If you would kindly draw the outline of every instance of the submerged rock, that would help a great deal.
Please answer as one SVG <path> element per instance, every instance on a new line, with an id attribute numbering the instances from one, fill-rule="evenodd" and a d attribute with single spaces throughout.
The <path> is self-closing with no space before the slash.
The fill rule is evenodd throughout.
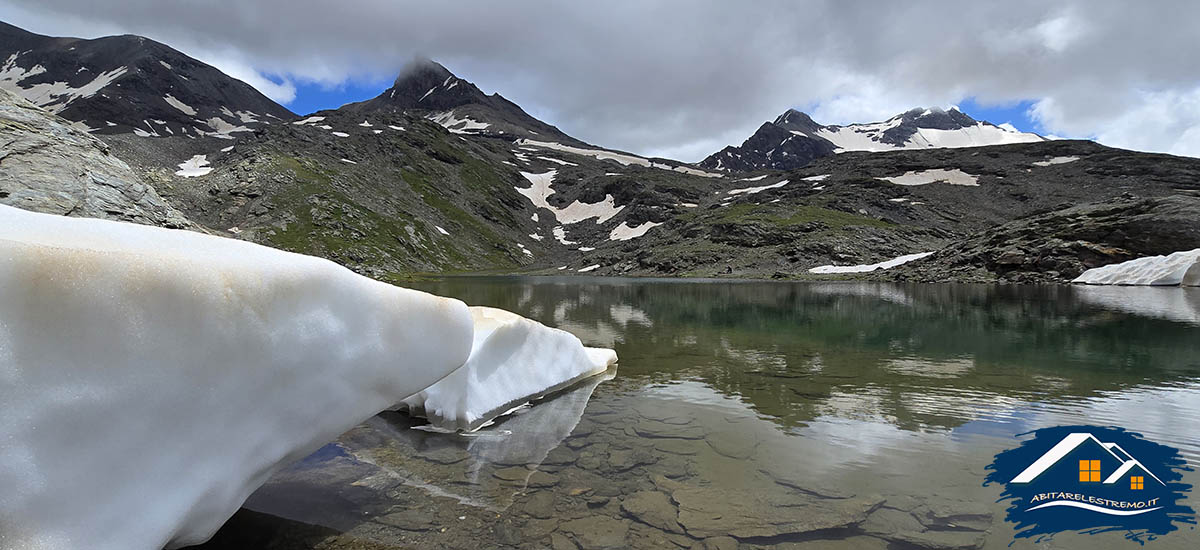
<path id="1" fill-rule="evenodd" d="M 615 519 L 607 516 L 591 516 L 566 522 L 559 524 L 559 531 L 569 534 L 582 550 L 600 550 L 622 548 L 626 547 L 626 540 L 630 527 L 628 521 Z"/>
<path id="2" fill-rule="evenodd" d="M 732 536 L 738 539 L 810 533 L 816 531 L 851 527 L 864 521 L 869 513 L 882 504 L 883 499 L 879 497 L 840 499 L 822 499 L 814 496 L 796 495 L 773 497 L 752 493 L 708 488 L 691 487 L 674 490 L 671 498 L 679 506 L 678 521 L 690 536 L 702 538 L 718 536 Z"/>
<path id="3" fill-rule="evenodd" d="M 684 531 L 677 521 L 677 511 L 675 506 L 666 494 L 656 491 L 642 491 L 627 496 L 621 506 L 622 511 L 634 519 L 665 531 L 682 534 Z"/>

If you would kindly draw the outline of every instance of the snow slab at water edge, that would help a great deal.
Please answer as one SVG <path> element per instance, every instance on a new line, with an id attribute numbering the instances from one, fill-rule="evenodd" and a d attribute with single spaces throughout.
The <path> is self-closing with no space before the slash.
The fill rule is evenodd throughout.
<path id="1" fill-rule="evenodd" d="M 1120 263 L 1089 269 L 1071 282 L 1104 285 L 1190 286 L 1200 286 L 1200 249 L 1193 250 L 1176 252 L 1166 256 L 1154 256 L 1140 258 Z"/>
<path id="2" fill-rule="evenodd" d="M 846 266 L 825 265 L 816 267 L 809 269 L 809 273 L 822 274 L 863 273 L 883 269 L 887 269 L 931 255 L 934 252 L 921 252 L 902 256 L 874 264 L 870 264 Z"/>
<path id="3" fill-rule="evenodd" d="M 484 307 L 471 307 L 470 311 L 474 324 L 474 340 L 469 359 L 463 366 L 428 388 L 402 402 L 399 408 L 427 418 L 436 429 L 451 431 L 473 431 L 494 419 L 529 401 L 566 387 L 584 378 L 604 372 L 617 361 L 615 352 L 609 349 L 585 348 L 577 337 L 565 331 L 552 328 L 503 310 Z"/>
<path id="4" fill-rule="evenodd" d="M 977 176 L 969 174 L 958 169 L 930 169 L 921 171 L 909 171 L 900 176 L 879 178 L 898 185 L 909 186 L 917 186 L 940 182 L 944 182 L 951 185 L 968 186 L 979 186 Z"/>
<path id="5" fill-rule="evenodd" d="M 0 205 L 0 441 L 0 544 L 3 548 L 119 550 L 158 550 L 196 544 L 208 539 L 276 469 L 304 457 L 366 419 L 433 384 L 462 365 L 470 355 L 474 322 L 468 308 L 459 301 L 401 288 L 360 276 L 330 261 L 211 235 L 110 221 L 39 214 Z"/>

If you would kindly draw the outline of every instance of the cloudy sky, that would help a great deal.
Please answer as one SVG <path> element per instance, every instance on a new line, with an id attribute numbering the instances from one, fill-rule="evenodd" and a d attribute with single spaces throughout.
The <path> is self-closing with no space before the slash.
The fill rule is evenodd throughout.
<path id="1" fill-rule="evenodd" d="M 601 2 L 329 0 L 184 1 L 180 0 L 0 0 L 0 19 L 43 34 L 91 37 L 127 32 L 153 38 L 225 70 L 300 113 L 374 96 L 388 86 L 401 66 L 416 55 L 431 57 L 488 92 L 498 91 L 538 117 L 585 141 L 640 153 L 696 161 L 726 145 L 743 141 L 759 125 L 791 107 L 807 111 L 820 123 L 842 123 L 879 120 L 913 107 L 959 105 L 971 115 L 1051 135 L 1090 138 L 1117 147 L 1200 156 L 1200 3 L 1188 0 L 1151 2 L 1008 0 L 1001 2 L 915 2 L 640 0 Z"/>

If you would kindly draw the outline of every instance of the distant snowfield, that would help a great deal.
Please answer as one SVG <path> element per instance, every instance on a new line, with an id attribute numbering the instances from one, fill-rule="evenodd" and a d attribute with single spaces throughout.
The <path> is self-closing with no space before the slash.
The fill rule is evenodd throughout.
<path id="1" fill-rule="evenodd" d="M 531 184 L 530 188 L 514 188 L 517 192 L 527 197 L 535 207 L 548 209 L 554 214 L 559 223 L 566 224 L 573 224 L 592 218 L 596 218 L 596 223 L 600 224 L 610 219 L 623 210 L 625 206 L 616 206 L 614 197 L 609 193 L 601 202 L 591 204 L 575 201 L 566 207 L 562 208 L 551 205 L 546 198 L 555 193 L 552 187 L 553 180 L 557 173 L 556 169 L 541 173 L 520 172 L 526 178 Z"/>
<path id="2" fill-rule="evenodd" d="M 979 186 L 977 177 L 957 169 L 931 169 L 919 171 L 910 171 L 900 176 L 879 178 L 898 185 L 909 186 L 917 186 L 940 182 L 944 182 L 951 185 L 968 186 Z"/>
<path id="3" fill-rule="evenodd" d="M 195 109 L 173 97 L 171 94 L 166 94 L 163 99 L 167 103 L 172 107 L 189 116 L 194 116 L 198 113 Z"/>
<path id="4" fill-rule="evenodd" d="M 647 221 L 635 227 L 631 227 L 624 221 L 610 232 L 609 239 L 615 241 L 627 241 L 644 235 L 652 228 L 662 225 L 662 222 L 655 222 Z"/>
<path id="5" fill-rule="evenodd" d="M 817 136 L 832 142 L 837 148 L 834 152 L 861 151 L 876 152 L 904 149 L 943 148 L 959 148 L 1046 141 L 1042 137 L 1035 134 L 1017 131 L 980 122 L 974 126 L 952 130 L 944 130 L 920 128 L 902 144 L 897 145 L 880 141 L 885 131 L 900 126 L 903 121 L 899 115 L 885 122 L 840 126 L 831 126 L 817 130 Z M 801 131 L 792 133 L 804 135 Z"/>
<path id="6" fill-rule="evenodd" d="M 49 111 L 56 114 L 60 112 L 76 99 L 90 97 L 128 72 L 128 67 L 123 66 L 100 74 L 82 86 L 72 87 L 66 82 L 41 83 L 26 85 L 21 84 L 24 80 L 46 72 L 46 68 L 38 64 L 26 70 L 15 63 L 21 54 L 15 53 L 9 56 L 0 68 L 0 88 L 8 90 Z"/>
<path id="7" fill-rule="evenodd" d="M 555 226 L 552 230 L 553 235 L 557 241 L 566 246 L 577 244 L 579 243 L 575 241 L 569 241 L 566 237 L 565 227 L 559 226 Z"/>
<path id="8" fill-rule="evenodd" d="M 654 162 L 638 156 L 599 149 L 591 149 L 569 146 L 554 142 L 549 142 L 521 139 L 515 143 L 520 147 L 529 146 L 560 151 L 595 158 L 599 160 L 611 160 L 626 166 L 633 165 L 656 168 L 705 177 L 723 177 L 722 174 L 708 172 L 686 166 L 672 166 L 667 164 Z"/>
<path id="9" fill-rule="evenodd" d="M 770 189 L 783 187 L 789 183 L 788 179 L 772 184 L 762 186 L 734 189 L 726 192 L 727 195 L 754 194 Z"/>
<path id="10" fill-rule="evenodd" d="M 184 177 L 195 177 L 207 175 L 213 170 L 206 158 L 206 155 L 196 155 L 178 165 L 180 169 L 174 174 Z"/>
<path id="11" fill-rule="evenodd" d="M 442 126 L 452 133 L 461 134 L 473 134 L 478 132 L 491 126 L 490 123 L 476 121 L 467 117 L 459 118 L 456 117 L 453 110 L 429 115 L 426 118 Z"/>
<path id="12" fill-rule="evenodd" d="M 538 159 L 554 163 L 565 166 L 570 166 L 574 167 L 578 166 L 578 164 L 565 161 L 551 157 L 541 156 L 537 156 Z"/>
<path id="13" fill-rule="evenodd" d="M 1058 156 L 1042 161 L 1036 161 L 1032 163 L 1034 166 L 1043 167 L 1074 162 L 1081 158 L 1077 156 Z"/>
<path id="14" fill-rule="evenodd" d="M 905 255 L 882 262 L 871 264 L 844 266 L 828 265 L 820 266 L 809 269 L 809 273 L 822 274 L 863 273 L 892 268 L 905 263 L 926 257 L 934 253 L 932 251 Z"/>

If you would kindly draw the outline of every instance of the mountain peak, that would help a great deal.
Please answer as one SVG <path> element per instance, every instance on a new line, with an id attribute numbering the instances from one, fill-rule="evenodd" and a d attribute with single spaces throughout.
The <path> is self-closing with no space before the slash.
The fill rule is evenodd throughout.
<path id="1" fill-rule="evenodd" d="M 806 132 L 814 132 L 823 126 L 817 123 L 806 113 L 793 109 L 789 109 L 775 119 L 773 124 L 790 131 Z"/>
<path id="2" fill-rule="evenodd" d="M 394 85 L 399 84 L 408 79 L 420 79 L 431 77 L 434 79 L 443 79 L 450 76 L 455 76 L 449 70 L 439 63 L 431 59 L 423 57 L 416 57 L 402 68 L 394 82 Z"/>
<path id="3" fill-rule="evenodd" d="M 390 111 L 407 111 L 430 120 L 453 132 L 545 140 L 549 139 L 562 143 L 577 144 L 582 143 L 526 113 L 517 105 L 497 93 L 485 94 L 471 82 L 458 76 L 436 61 L 418 57 L 409 62 L 400 72 L 392 86 L 376 97 L 366 101 L 346 105 L 341 108 L 351 112 Z"/>
<path id="4" fill-rule="evenodd" d="M 880 151 L 903 149 L 967 147 L 1039 141 L 1045 139 L 1036 134 L 1013 131 L 974 119 L 956 108 L 917 107 L 880 122 L 825 126 L 818 124 L 806 114 L 791 108 L 771 122 L 765 123 L 739 147 L 727 147 L 698 163 L 702 168 L 735 171 L 751 171 L 763 169 L 792 169 L 804 166 L 816 158 L 846 151 Z"/>
<path id="5" fill-rule="evenodd" d="M 425 58 L 415 58 L 400 71 L 392 86 L 377 97 L 364 103 L 367 108 L 420 109 L 434 111 L 444 111 L 465 105 L 483 103 L 488 99 L 474 84 L 458 77 L 438 62 Z"/>

